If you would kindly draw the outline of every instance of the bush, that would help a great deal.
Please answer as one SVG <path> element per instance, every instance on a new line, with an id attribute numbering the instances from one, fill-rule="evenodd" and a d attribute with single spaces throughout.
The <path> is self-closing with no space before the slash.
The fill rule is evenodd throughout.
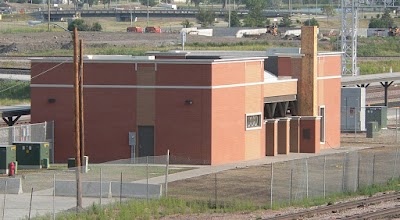
<path id="1" fill-rule="evenodd" d="M 185 19 L 182 23 L 181 21 L 181 25 L 185 28 L 189 28 L 194 26 L 193 22 L 192 24 L 188 19 Z"/>
<path id="2" fill-rule="evenodd" d="M 91 26 L 85 23 L 86 22 L 82 19 L 75 19 L 75 20 L 71 22 L 68 26 L 68 30 L 71 31 L 73 31 L 74 27 L 76 27 L 78 31 L 100 31 L 102 30 L 102 26 L 97 22 L 96 22 Z"/>
<path id="3" fill-rule="evenodd" d="M 314 18 L 310 19 L 309 19 L 303 22 L 305 23 L 302 23 L 306 26 L 315 26 L 319 27 L 319 25 L 318 21 Z"/>
<path id="4" fill-rule="evenodd" d="M 94 22 L 96 23 L 93 23 L 91 30 L 94 31 L 102 31 L 102 27 L 98 22 Z"/>

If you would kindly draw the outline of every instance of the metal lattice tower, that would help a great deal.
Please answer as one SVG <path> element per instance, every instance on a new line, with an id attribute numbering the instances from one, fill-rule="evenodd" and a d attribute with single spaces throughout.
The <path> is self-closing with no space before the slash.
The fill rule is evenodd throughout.
<path id="1" fill-rule="evenodd" d="M 342 17 L 341 38 L 341 46 L 343 54 L 342 57 L 342 75 L 352 75 L 354 76 L 360 74 L 357 65 L 357 39 L 358 17 L 358 0 L 341 0 Z"/>

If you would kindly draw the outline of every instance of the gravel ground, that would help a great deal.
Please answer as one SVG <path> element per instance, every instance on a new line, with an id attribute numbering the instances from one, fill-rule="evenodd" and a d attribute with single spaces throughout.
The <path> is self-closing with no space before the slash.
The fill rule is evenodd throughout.
<path id="1" fill-rule="evenodd" d="M 158 48 L 159 47 L 177 45 L 178 50 L 180 47 L 180 37 L 179 33 L 164 33 L 160 34 L 150 33 L 144 34 L 138 33 L 116 32 L 79 32 L 79 38 L 83 40 L 85 47 L 97 47 L 97 48 L 114 46 L 125 47 L 134 47 L 141 46 Z M 47 50 L 64 49 L 71 48 L 71 35 L 67 32 L 41 32 L 39 33 L 24 33 L 12 34 L 8 33 L 0 35 L 0 55 L 5 55 L 10 52 L 26 53 L 31 52 Z M 247 41 L 255 41 L 259 40 L 264 41 L 270 39 L 270 37 L 277 42 L 281 42 L 280 38 L 276 39 L 276 37 L 270 36 L 261 37 L 257 39 L 253 38 L 236 38 L 232 36 L 224 36 L 210 37 L 190 35 L 187 38 L 187 43 L 201 42 L 202 43 L 210 42 L 219 43 L 224 43 L 229 42 L 231 43 Z M 296 43 L 300 44 L 300 41 L 290 41 Z"/>

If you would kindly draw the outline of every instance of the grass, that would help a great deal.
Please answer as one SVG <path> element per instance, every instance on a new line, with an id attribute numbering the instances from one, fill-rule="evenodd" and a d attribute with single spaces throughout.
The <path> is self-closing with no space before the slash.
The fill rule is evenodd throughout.
<path id="1" fill-rule="evenodd" d="M 381 60 L 377 61 L 360 61 L 359 60 L 358 65 L 360 68 L 360 72 L 362 75 L 380 73 L 386 73 L 390 71 L 390 68 L 392 68 L 392 72 L 400 72 L 400 64 L 399 60 Z"/>
<path id="2" fill-rule="evenodd" d="M 100 219 L 157 219 L 161 217 L 175 214 L 188 215 L 204 213 L 222 213 L 245 212 L 249 212 L 266 209 L 282 209 L 290 206 L 303 207 L 305 208 L 330 203 L 332 204 L 338 201 L 356 196 L 372 196 L 379 192 L 394 191 L 400 190 L 400 179 L 393 179 L 382 185 L 374 185 L 367 187 L 361 187 L 358 191 L 354 192 L 338 193 L 329 195 L 325 198 L 311 198 L 295 201 L 290 204 L 284 203 L 274 203 L 272 207 L 268 205 L 261 207 L 254 204 L 250 201 L 238 200 L 216 204 L 211 201 L 187 201 L 175 198 L 162 198 L 158 200 L 130 200 L 126 202 L 112 204 L 101 207 L 94 203 L 90 207 L 79 213 L 64 212 L 57 215 L 55 219 Z M 37 220 L 48 219 L 52 216 L 48 215 L 36 217 Z"/>
<path id="3" fill-rule="evenodd" d="M 0 105 L 4 106 L 29 103 L 30 101 L 30 82 L 12 81 L 4 80 L 0 80 Z"/>
<path id="4" fill-rule="evenodd" d="M 386 38 L 378 37 L 372 37 L 368 38 L 359 38 L 357 52 L 358 56 L 368 57 L 379 56 L 400 56 L 400 45 L 398 44 L 399 38 L 397 37 L 384 37 Z"/>
<path id="5" fill-rule="evenodd" d="M 0 60 L 0 68 L 29 68 L 31 67 L 30 62 L 31 61 L 20 62 L 22 61 L 5 60 Z"/>

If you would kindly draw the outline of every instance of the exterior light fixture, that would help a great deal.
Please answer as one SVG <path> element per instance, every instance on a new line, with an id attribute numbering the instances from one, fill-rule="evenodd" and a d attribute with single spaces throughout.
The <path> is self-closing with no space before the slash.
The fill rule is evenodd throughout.
<path id="1" fill-rule="evenodd" d="M 193 103 L 193 101 L 191 100 L 185 100 L 185 104 L 188 105 L 192 105 Z"/>
<path id="2" fill-rule="evenodd" d="M 56 101 L 56 99 L 54 98 L 49 98 L 48 101 L 48 103 L 55 103 Z"/>

